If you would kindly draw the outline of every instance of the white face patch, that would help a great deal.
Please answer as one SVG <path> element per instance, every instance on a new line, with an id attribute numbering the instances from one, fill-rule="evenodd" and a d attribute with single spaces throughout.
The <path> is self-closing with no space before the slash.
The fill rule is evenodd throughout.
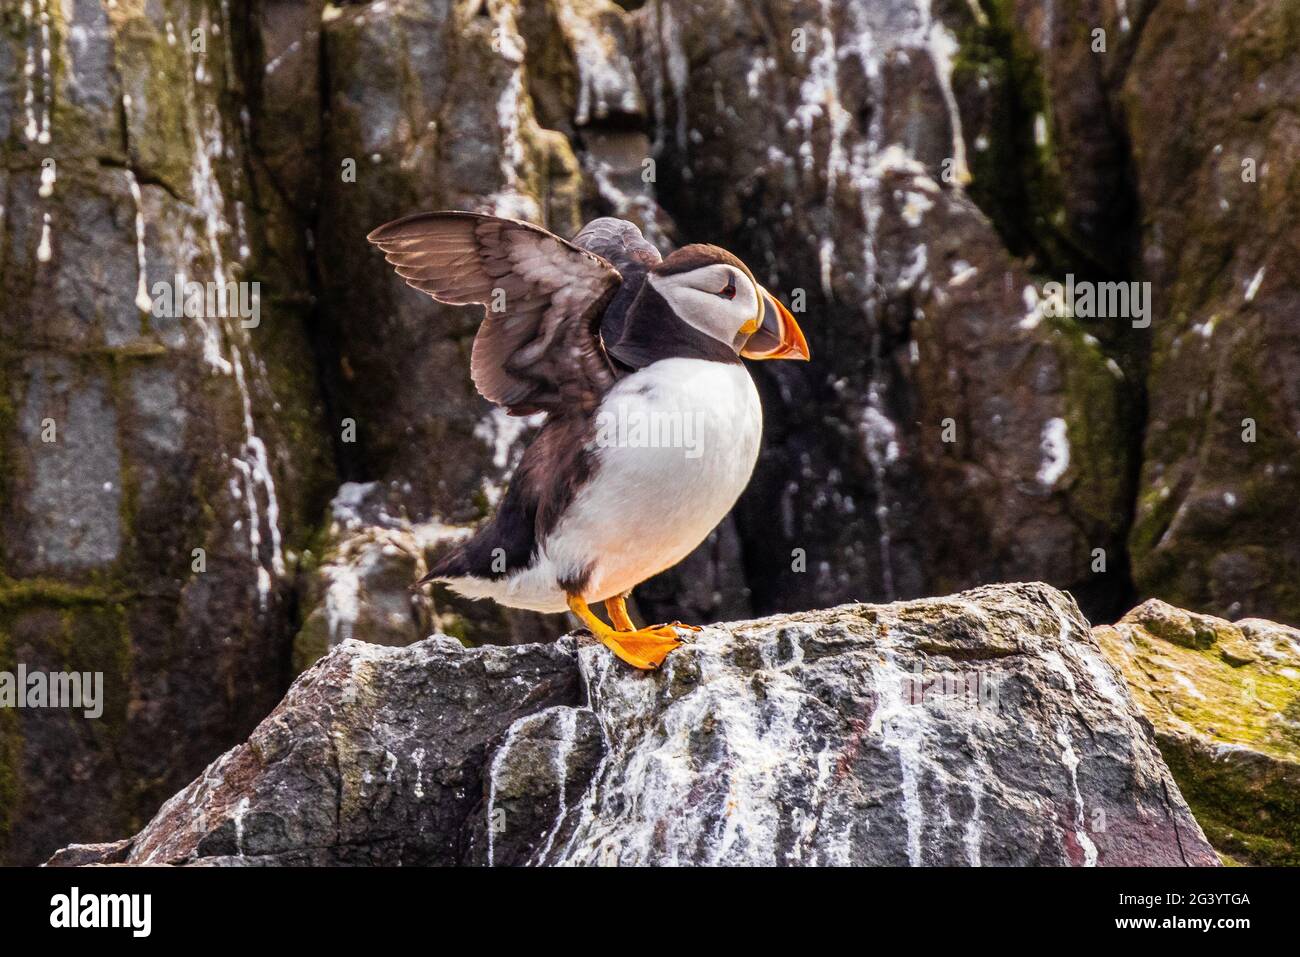
<path id="1" fill-rule="evenodd" d="M 762 317 L 758 291 L 743 270 L 721 263 L 667 276 L 650 276 L 648 281 L 683 321 L 713 338 L 729 345 L 733 344 L 742 326 Z M 727 298 L 721 293 L 734 283 L 734 296 Z"/>

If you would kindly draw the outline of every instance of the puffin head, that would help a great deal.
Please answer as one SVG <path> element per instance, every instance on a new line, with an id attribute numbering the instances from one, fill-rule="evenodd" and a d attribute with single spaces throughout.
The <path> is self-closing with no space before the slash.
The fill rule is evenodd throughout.
<path id="1" fill-rule="evenodd" d="M 691 244 L 676 250 L 649 272 L 648 283 L 669 305 L 680 320 L 719 341 L 731 345 L 737 354 L 752 359 L 793 359 L 808 360 L 810 356 L 806 340 L 789 310 L 755 280 L 749 269 L 736 257 L 720 247 L 704 244 Z"/>

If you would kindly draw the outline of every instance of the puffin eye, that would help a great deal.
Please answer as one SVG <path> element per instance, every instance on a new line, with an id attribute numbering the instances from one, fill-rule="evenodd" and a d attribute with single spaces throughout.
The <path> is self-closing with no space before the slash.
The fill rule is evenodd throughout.
<path id="1" fill-rule="evenodd" d="M 736 285 L 734 275 L 730 275 L 728 280 L 728 284 L 724 289 L 716 294 L 722 298 L 728 300 L 734 299 L 736 292 Z"/>

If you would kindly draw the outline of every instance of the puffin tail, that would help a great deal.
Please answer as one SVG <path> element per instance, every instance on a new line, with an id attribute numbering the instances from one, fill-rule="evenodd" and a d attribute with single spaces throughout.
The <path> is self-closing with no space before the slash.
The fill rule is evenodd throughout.
<path id="1" fill-rule="evenodd" d="M 411 587 L 416 588 L 447 578 L 461 577 L 470 574 L 464 547 L 458 546 L 436 561 L 430 568 L 427 574 Z"/>
<path id="2" fill-rule="evenodd" d="M 520 481 L 511 484 L 495 515 L 469 538 L 460 542 L 432 564 L 427 574 L 415 587 L 439 580 L 471 578 L 485 580 L 497 580 L 529 565 L 535 552 L 535 524 L 536 510 L 531 502 L 523 500 Z"/>

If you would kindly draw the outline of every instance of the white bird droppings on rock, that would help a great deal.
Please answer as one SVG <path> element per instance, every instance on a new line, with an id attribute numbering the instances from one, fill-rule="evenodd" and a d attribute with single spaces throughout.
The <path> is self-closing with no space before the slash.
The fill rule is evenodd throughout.
<path id="1" fill-rule="evenodd" d="M 1057 417 L 1049 420 L 1044 424 L 1040 441 L 1040 445 L 1043 455 L 1037 475 L 1037 480 L 1041 485 L 1051 488 L 1066 473 L 1070 464 L 1070 448 L 1068 440 L 1066 423 L 1063 418 Z"/>

